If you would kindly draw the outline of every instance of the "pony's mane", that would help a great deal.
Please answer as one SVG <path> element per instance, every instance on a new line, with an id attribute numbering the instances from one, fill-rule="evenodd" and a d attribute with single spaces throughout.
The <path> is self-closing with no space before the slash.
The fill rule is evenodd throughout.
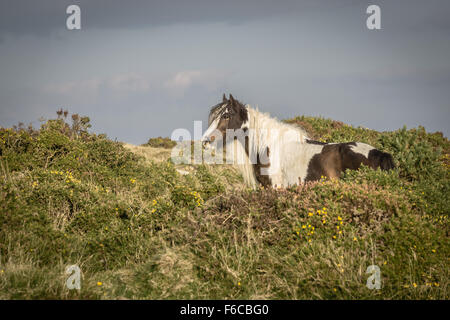
<path id="1" fill-rule="evenodd" d="M 245 106 L 249 112 L 249 120 L 253 122 L 249 124 L 251 129 L 267 129 L 271 128 L 296 130 L 300 135 L 301 141 L 304 142 L 308 139 L 310 139 L 306 131 L 300 125 L 294 124 L 285 123 L 265 112 L 261 112 L 258 108 L 253 108 L 248 104 Z M 265 126 L 261 126 L 261 122 L 265 124 Z"/>
<path id="2" fill-rule="evenodd" d="M 248 119 L 250 132 L 254 132 L 249 137 L 249 150 L 250 156 L 254 158 L 256 154 L 265 152 L 266 144 L 260 142 L 266 139 L 264 138 L 262 132 L 265 130 L 276 129 L 280 131 L 289 131 L 293 130 L 298 133 L 300 140 L 299 142 L 307 142 L 308 136 L 305 130 L 299 126 L 285 123 L 280 121 L 276 118 L 271 116 L 267 113 L 260 112 L 258 108 L 254 109 L 249 104 L 245 105 L 249 115 Z M 245 181 L 250 187 L 255 188 L 258 184 L 255 174 L 253 165 L 250 160 L 250 159 L 241 143 L 235 141 L 233 148 L 237 148 L 237 154 L 241 161 L 238 167 Z"/>

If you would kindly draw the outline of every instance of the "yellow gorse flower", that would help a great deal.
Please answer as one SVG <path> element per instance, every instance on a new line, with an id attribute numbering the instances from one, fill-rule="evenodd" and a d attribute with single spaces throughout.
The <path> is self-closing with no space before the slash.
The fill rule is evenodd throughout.
<path id="1" fill-rule="evenodd" d="M 64 176 L 65 182 L 68 183 L 72 182 L 72 183 L 76 184 L 80 184 L 81 182 L 81 180 L 74 178 L 72 172 L 68 171 L 62 172 L 64 171 L 51 170 L 50 173 L 51 174 L 62 176 Z"/>
<path id="2" fill-rule="evenodd" d="M 201 207 L 204 203 L 204 201 L 199 193 L 195 191 L 193 191 L 189 193 L 194 196 L 194 200 L 196 203 L 197 207 Z"/>

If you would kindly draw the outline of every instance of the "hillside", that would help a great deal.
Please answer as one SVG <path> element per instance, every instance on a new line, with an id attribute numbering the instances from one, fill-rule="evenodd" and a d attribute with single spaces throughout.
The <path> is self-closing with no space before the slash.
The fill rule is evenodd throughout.
<path id="1" fill-rule="evenodd" d="M 286 121 L 301 125 L 315 138 L 326 142 L 359 141 L 368 143 L 392 154 L 398 168 L 390 172 L 375 171 L 368 168 L 346 173 L 342 180 L 322 180 L 299 187 L 280 190 L 266 189 L 248 190 L 235 169 L 226 165 L 175 166 L 170 160 L 170 149 L 128 145 L 89 132 L 89 118 L 73 115 L 71 124 L 59 113 L 58 119 L 46 121 L 40 129 L 22 128 L 0 129 L 0 299 L 449 299 L 449 275 L 450 141 L 438 133 L 427 133 L 423 127 L 384 132 L 352 127 L 340 122 L 320 118 L 300 117 Z M 68 290 L 65 285 L 67 265 L 77 264 L 82 270 L 81 290 Z M 368 290 L 366 268 L 377 264 L 381 269 L 382 290 Z"/>

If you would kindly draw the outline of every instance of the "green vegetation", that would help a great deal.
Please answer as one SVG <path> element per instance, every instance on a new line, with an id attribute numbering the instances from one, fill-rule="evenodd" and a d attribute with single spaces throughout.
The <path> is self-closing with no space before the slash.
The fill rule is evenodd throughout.
<path id="1" fill-rule="evenodd" d="M 67 115 L 59 111 L 57 120 L 49 120 L 38 130 L 28 128 L 0 129 L 0 299 L 168 299 L 448 299 L 449 260 L 450 142 L 439 133 L 429 134 L 422 128 L 381 133 L 320 118 L 298 117 L 287 122 L 302 124 L 312 137 L 328 141 L 362 141 L 392 153 L 398 168 L 388 173 L 363 167 L 360 171 L 346 172 L 342 180 L 323 180 L 295 188 L 247 190 L 235 170 L 228 166 L 175 166 L 169 159 L 171 150 L 143 146 L 135 147 L 112 141 L 105 136 L 89 133 L 89 118 L 73 115 L 71 124 L 66 123 Z M 81 290 L 67 290 L 65 268 L 76 263 L 82 270 Z M 376 264 L 381 268 L 382 290 L 371 290 L 366 287 L 366 268 Z"/>
<path id="2" fill-rule="evenodd" d="M 147 143 L 146 143 L 141 146 L 147 146 L 157 148 L 164 148 L 169 149 L 173 148 L 176 144 L 176 142 L 166 137 L 165 138 L 161 137 L 156 137 L 158 138 L 150 138 Z"/>

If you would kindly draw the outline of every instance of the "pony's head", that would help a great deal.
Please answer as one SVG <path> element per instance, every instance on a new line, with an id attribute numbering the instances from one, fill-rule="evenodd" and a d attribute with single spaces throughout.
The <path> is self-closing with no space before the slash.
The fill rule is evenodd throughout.
<path id="1" fill-rule="evenodd" d="M 228 130 L 246 129 L 248 125 L 248 112 L 247 108 L 230 94 L 229 99 L 228 100 L 224 93 L 222 102 L 212 107 L 209 115 L 208 124 L 208 128 L 202 138 L 203 145 L 206 146 L 211 142 L 212 142 L 220 135 L 225 142 L 227 129 Z"/>

